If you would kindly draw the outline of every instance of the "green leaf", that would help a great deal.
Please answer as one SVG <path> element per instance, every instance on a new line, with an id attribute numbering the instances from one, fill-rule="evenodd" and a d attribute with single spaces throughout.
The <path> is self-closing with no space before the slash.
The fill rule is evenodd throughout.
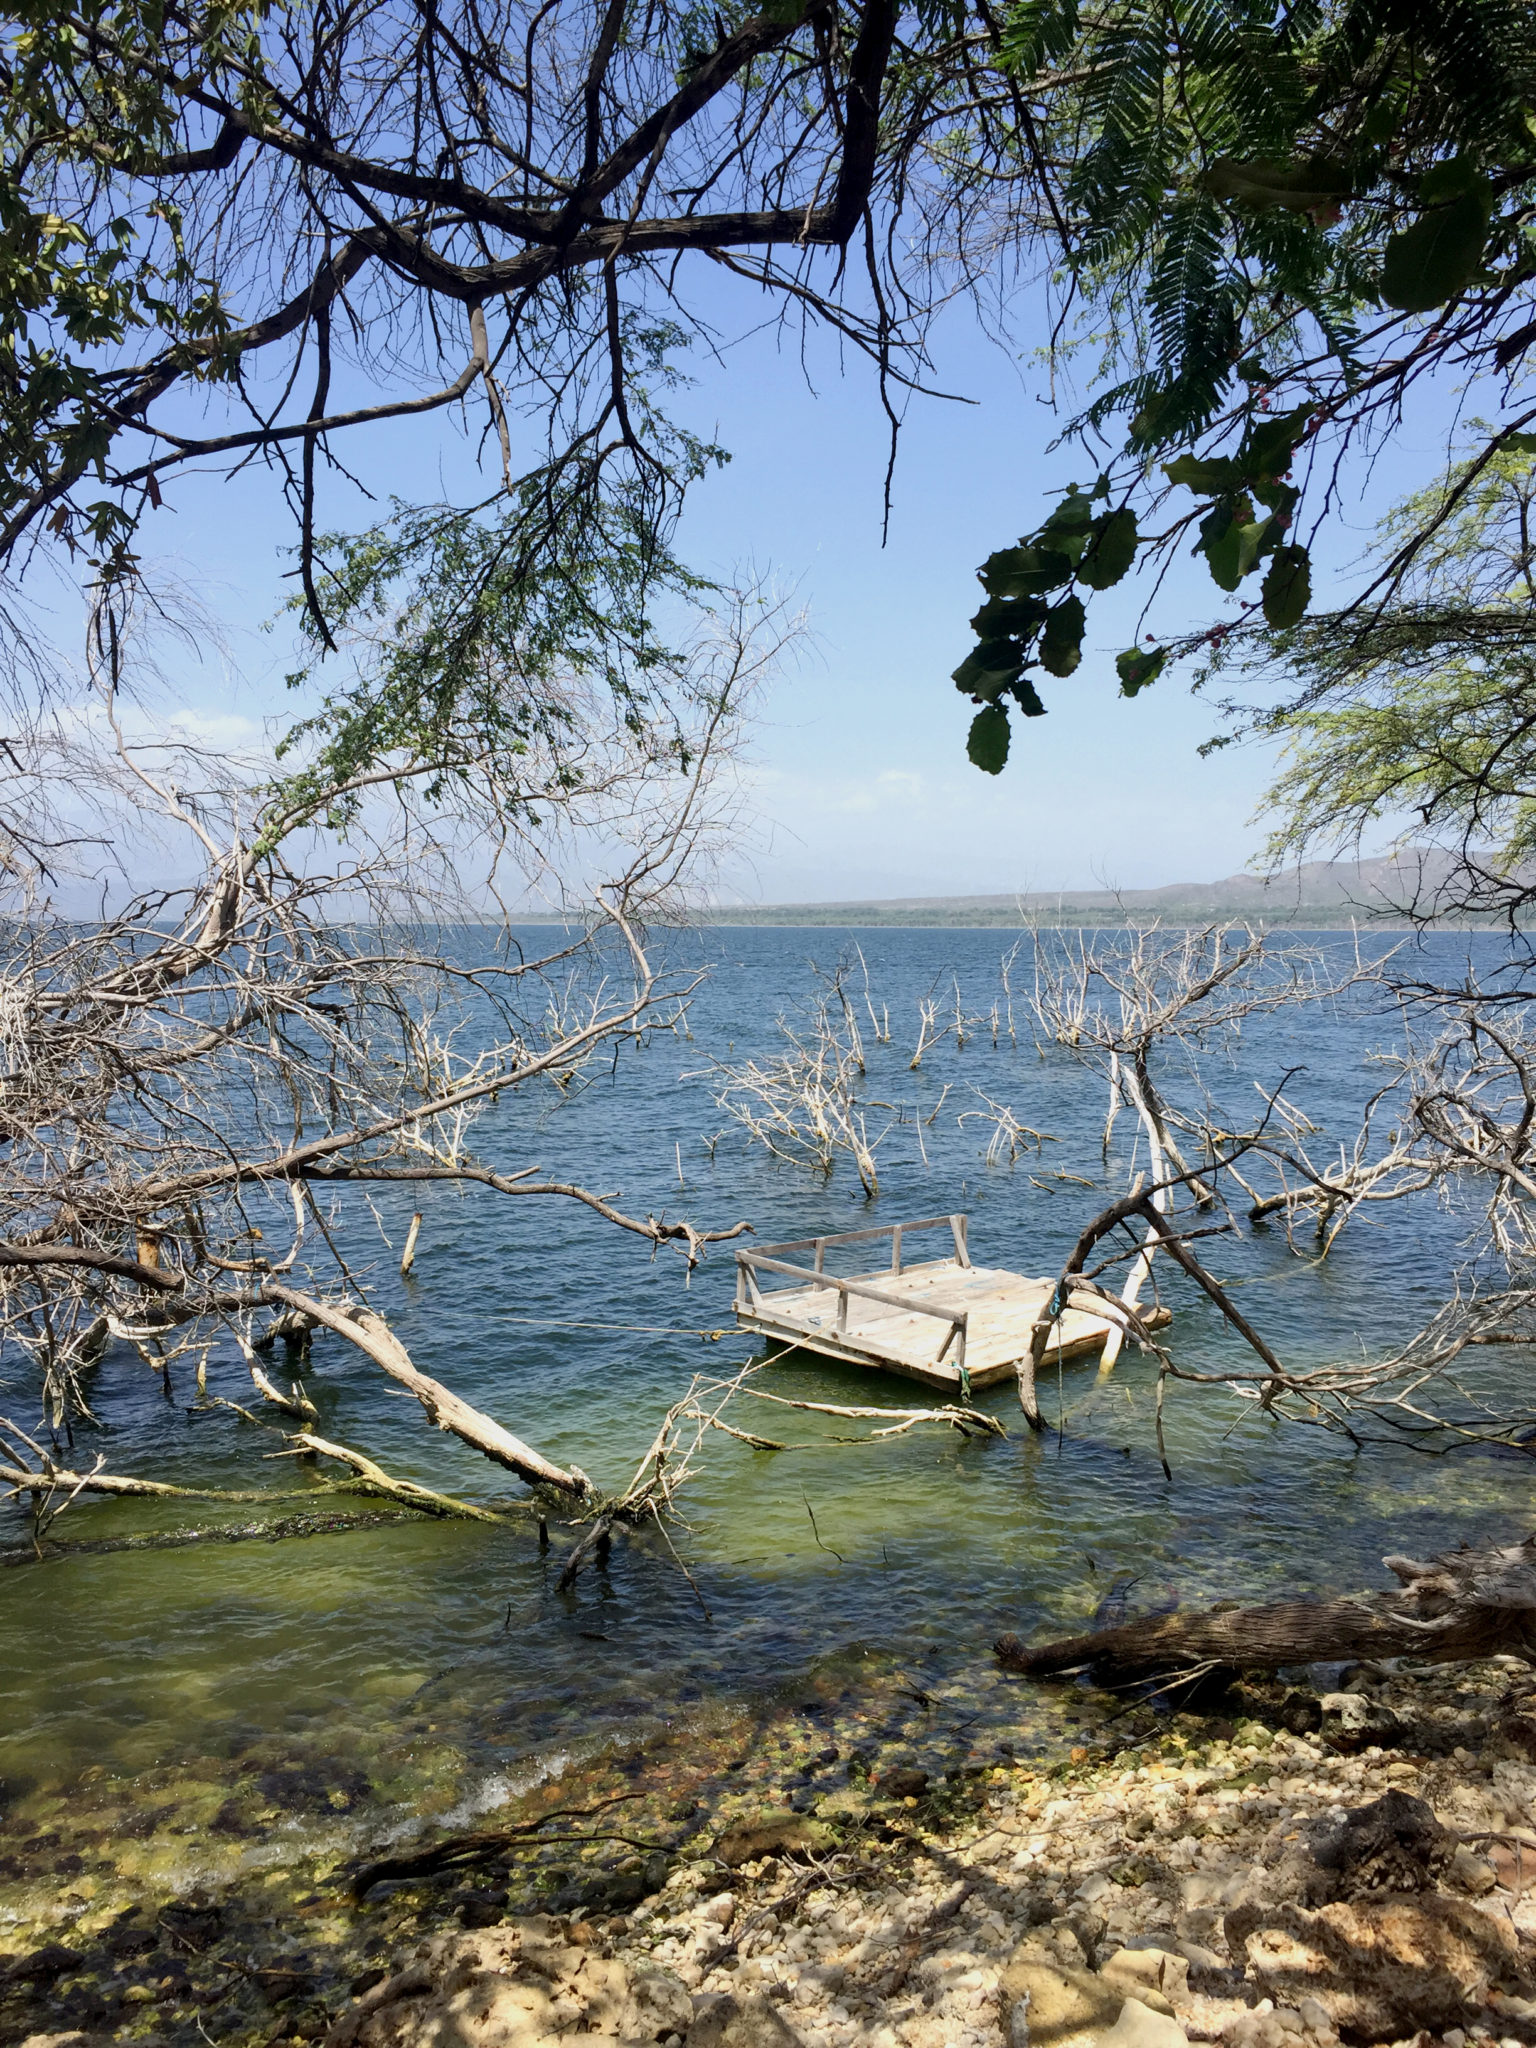
<path id="1" fill-rule="evenodd" d="M 1005 637 L 1027 638 L 1044 621 L 1049 607 L 1041 600 L 991 597 L 970 620 L 971 626 L 981 640 L 987 641 Z"/>
<path id="2" fill-rule="evenodd" d="M 1514 452 L 1526 454 L 1536 454 L 1536 433 L 1519 432 L 1506 435 L 1503 440 L 1502 446 L 1506 449 Z"/>
<path id="3" fill-rule="evenodd" d="M 1122 652 L 1116 659 L 1116 668 L 1120 683 L 1121 694 L 1126 697 L 1133 697 L 1157 679 L 1167 661 L 1167 648 L 1143 649 L 1133 647 Z"/>
<path id="4" fill-rule="evenodd" d="M 1274 480 L 1258 480 L 1251 486 L 1253 496 L 1281 519 L 1286 521 L 1299 500 L 1300 494 L 1298 487 Z"/>
<path id="5" fill-rule="evenodd" d="M 1259 523 L 1234 515 L 1218 530 L 1212 532 L 1201 544 L 1214 580 L 1225 591 L 1234 591 L 1255 565 L 1267 522 Z"/>
<path id="6" fill-rule="evenodd" d="M 958 690 L 974 697 L 994 700 L 1015 681 L 1023 665 L 1023 652 L 1011 643 L 988 643 L 976 648 L 951 675 Z"/>
<path id="7" fill-rule="evenodd" d="M 1081 645 L 1085 624 L 1085 611 L 1081 599 L 1072 594 L 1052 609 L 1046 623 L 1040 646 L 1040 660 L 1047 672 L 1063 678 L 1075 671 L 1081 660 Z"/>
<path id="8" fill-rule="evenodd" d="M 1472 156 L 1463 154 L 1436 164 L 1419 180 L 1420 199 L 1425 206 L 1434 205 L 1480 193 L 1486 194 L 1489 212 L 1492 204 L 1491 187 Z"/>
<path id="9" fill-rule="evenodd" d="M 999 705 L 990 703 L 978 712 L 970 727 L 967 743 L 967 755 L 974 766 L 992 776 L 1000 773 L 1008 758 L 1010 735 L 1008 712 Z"/>
<path id="10" fill-rule="evenodd" d="M 979 573 L 983 586 L 990 596 L 1015 597 L 1037 596 L 1067 580 L 1072 574 L 1072 563 L 1066 554 L 1021 543 L 1017 548 L 1001 551 L 989 557 Z"/>
<path id="11" fill-rule="evenodd" d="M 1011 693 L 1026 716 L 1033 717 L 1046 715 L 1046 707 L 1026 674 L 1021 674 L 1012 686 Z"/>
<path id="12" fill-rule="evenodd" d="M 1491 210 L 1491 189 L 1483 179 L 1483 190 L 1469 193 L 1420 218 L 1411 228 L 1388 239 L 1382 269 L 1382 297 L 1389 306 L 1408 312 L 1427 312 L 1444 304 L 1472 284 L 1481 269 Z"/>
<path id="13" fill-rule="evenodd" d="M 1091 500 L 1074 485 L 1045 521 L 1040 534 L 1042 539 L 1060 529 L 1076 530 L 1086 528 L 1092 519 Z"/>
<path id="14" fill-rule="evenodd" d="M 1103 514 L 1094 522 L 1093 538 L 1077 569 L 1077 579 L 1092 590 L 1104 590 L 1118 583 L 1132 566 L 1139 541 L 1136 514 L 1129 506 L 1119 510 Z"/>
<path id="15" fill-rule="evenodd" d="M 1195 492 L 1214 494 L 1232 488 L 1242 480 L 1238 465 L 1229 457 L 1201 458 L 1187 453 L 1162 466 L 1171 483 L 1185 485 Z"/>
<path id="16" fill-rule="evenodd" d="M 1309 554 L 1304 546 L 1289 543 L 1275 550 L 1261 588 L 1262 607 L 1265 619 L 1271 628 L 1282 629 L 1296 625 L 1306 611 L 1311 596 Z"/>
<path id="17" fill-rule="evenodd" d="M 1295 449 L 1304 436 L 1313 415 L 1311 406 L 1302 406 L 1285 413 L 1259 419 L 1251 423 L 1237 461 L 1246 481 L 1261 481 L 1282 475 L 1292 464 Z"/>
<path id="18" fill-rule="evenodd" d="M 1368 140 L 1379 144 L 1389 142 L 1399 131 L 1402 123 L 1403 107 L 1397 99 L 1384 99 L 1369 109 L 1362 124 L 1362 131 Z"/>

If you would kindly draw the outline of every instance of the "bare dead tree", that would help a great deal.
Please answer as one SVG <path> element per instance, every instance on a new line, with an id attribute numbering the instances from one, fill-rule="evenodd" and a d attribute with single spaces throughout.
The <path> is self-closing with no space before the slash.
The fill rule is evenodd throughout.
<path id="1" fill-rule="evenodd" d="M 996 1101 L 979 1088 L 972 1090 L 985 1107 L 960 1112 L 955 1121 L 962 1128 L 970 1121 L 990 1127 L 991 1133 L 983 1154 L 988 1165 L 1012 1164 L 1031 1150 L 1038 1154 L 1046 1143 L 1059 1142 L 1052 1136 L 1022 1122 L 1010 1106 Z"/>
<path id="2" fill-rule="evenodd" d="M 714 1101 L 724 1114 L 778 1159 L 830 1174 L 840 1153 L 850 1157 L 867 1196 L 879 1193 L 876 1154 L 894 1119 L 872 1134 L 863 1087 L 867 1059 L 856 1015 L 846 989 L 847 963 L 820 977 L 823 987 L 799 1012 L 780 1016 L 776 1027 L 790 1049 L 772 1060 L 713 1061 Z"/>
<path id="3" fill-rule="evenodd" d="M 386 1476 L 370 1458 L 313 1435 L 314 1407 L 297 1382 L 286 1396 L 258 1368 L 263 1319 L 333 1332 L 416 1396 L 429 1419 L 520 1480 L 575 1502 L 591 1489 L 584 1474 L 557 1465 L 417 1369 L 365 1298 L 342 1191 L 425 1185 L 575 1201 L 654 1248 L 673 1243 L 694 1264 L 710 1244 L 744 1231 L 641 1213 L 537 1166 L 497 1172 L 474 1155 L 474 1126 L 499 1100 L 579 1089 L 596 1062 L 678 1022 L 698 974 L 669 967 L 653 935 L 731 818 L 730 748 L 745 696 L 782 637 L 782 620 L 749 629 L 745 604 L 718 616 L 672 706 L 690 741 L 682 757 L 573 676 L 564 683 L 566 717 L 512 746 L 422 755 L 400 746 L 343 777 L 220 757 L 152 726 L 124 695 L 122 618 L 97 636 L 114 650 L 80 716 L 13 741 L 39 811 L 88 807 L 98 835 L 134 854 L 152 846 L 187 879 L 151 892 L 127 890 L 92 919 L 66 914 L 25 860 L 0 872 L 10 899 L 0 933 L 0 1348 L 32 1376 L 41 1423 L 13 1420 L 10 1488 L 53 1503 L 82 1491 L 165 1491 L 72 1468 L 66 1449 L 78 1429 L 92 1430 L 89 1370 L 108 1342 L 130 1345 L 158 1373 L 194 1369 L 200 1395 L 250 1414 L 208 1387 L 209 1360 L 236 1359 L 269 1406 L 302 1423 L 295 1448 L 349 1466 L 354 1482 L 433 1511 L 484 1512 Z M 515 870 L 524 887 L 565 888 L 586 910 L 532 955 L 507 934 L 498 906 Z"/>
<path id="4" fill-rule="evenodd" d="M 1152 1257 L 1166 1229 L 1168 1191 L 1183 1186 L 1204 1209 L 1218 1202 L 1214 1179 L 1201 1162 L 1229 1151 L 1219 1139 L 1232 1125 L 1212 1114 L 1208 1069 L 1212 1062 L 1228 1059 L 1247 1020 L 1292 1005 L 1337 999 L 1366 973 L 1357 963 L 1340 975 L 1311 950 L 1291 943 L 1272 947 L 1259 932 L 1232 923 L 1165 931 L 1156 922 L 1116 932 L 1034 934 L 1034 978 L 1031 1002 L 1038 1042 L 1056 1045 L 1103 1075 L 1109 1092 L 1103 1146 L 1106 1162 L 1120 1109 L 1132 1112 L 1147 1156 L 1148 1216 L 1143 1253 L 1132 1262 L 1119 1296 L 1124 1308 L 1132 1311 L 1152 1271 Z M 1105 1365 L 1113 1365 L 1125 1337 L 1117 1326 L 1106 1349 Z M 1181 1082 L 1190 1101 L 1179 1105 L 1172 1092 Z"/>

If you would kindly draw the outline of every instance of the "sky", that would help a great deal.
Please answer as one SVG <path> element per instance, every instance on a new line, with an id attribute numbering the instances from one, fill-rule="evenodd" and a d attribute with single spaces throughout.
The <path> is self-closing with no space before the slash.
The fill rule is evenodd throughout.
<path id="1" fill-rule="evenodd" d="M 745 772 L 753 824 L 717 876 L 719 900 L 782 903 L 1163 884 L 1218 879 L 1253 862 L 1263 841 L 1253 814 L 1275 763 L 1266 748 L 1228 748 L 1201 760 L 1197 747 L 1220 726 L 1213 708 L 1170 677 L 1132 701 L 1119 698 L 1112 657 L 1136 636 L 1146 589 L 1132 581 L 1092 601 L 1083 664 L 1071 679 L 1046 682 L 1047 718 L 1015 721 L 1012 760 L 996 779 L 972 769 L 964 754 L 971 707 L 949 680 L 971 643 L 967 620 L 981 598 L 975 565 L 1034 525 L 1069 479 L 1090 485 L 1097 465 L 1079 449 L 1048 451 L 1063 422 L 1033 355 L 999 349 L 966 306 L 951 309 L 935 333 L 935 382 L 965 402 L 916 396 L 908 405 L 895 471 L 889 536 L 882 542 L 882 494 L 889 438 L 872 367 L 856 354 L 843 361 L 830 341 L 762 331 L 762 300 L 738 286 L 739 298 L 713 308 L 721 332 L 745 337 L 690 363 L 696 382 L 671 408 L 691 428 L 731 450 L 732 462 L 694 487 L 678 546 L 688 563 L 720 576 L 764 575 L 806 611 L 808 635 L 759 704 Z M 241 487 L 193 476 L 172 481 L 143 538 L 227 626 L 225 645 L 172 656 L 172 682 L 190 720 L 211 739 L 240 739 L 282 708 L 287 634 L 261 630 L 293 583 L 281 581 L 292 530 L 274 487 L 251 471 Z M 450 417 L 439 413 L 340 444 L 348 463 L 376 493 L 433 498 L 465 459 Z M 1374 471 L 1356 471 L 1330 554 L 1344 564 L 1395 497 L 1422 481 L 1444 439 L 1445 404 L 1431 393 Z M 1162 636 L 1216 614 L 1221 599 L 1203 566 L 1181 562 L 1165 582 L 1145 624 Z M 322 508 L 322 519 L 377 516 L 357 497 Z M 1027 299 L 1011 310 L 1026 342 L 1042 311 Z"/>

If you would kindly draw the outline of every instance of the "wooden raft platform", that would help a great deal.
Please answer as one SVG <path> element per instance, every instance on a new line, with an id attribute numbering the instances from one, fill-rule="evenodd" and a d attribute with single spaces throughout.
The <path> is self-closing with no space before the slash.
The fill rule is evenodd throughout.
<path id="1" fill-rule="evenodd" d="M 787 1344 L 895 1373 L 959 1396 L 1014 1378 L 1018 1359 L 1028 1355 L 1034 1324 L 1055 1286 L 1055 1276 L 1030 1278 L 1006 1270 L 973 1267 L 967 1251 L 967 1216 L 952 1215 L 737 1251 L 737 1323 Z M 1051 1338 L 1044 1361 L 1047 1366 L 1100 1351 L 1113 1326 L 1107 1318 L 1069 1307 Z M 825 1271 L 828 1249 L 889 1240 L 889 1264 L 845 1277 Z M 953 1254 L 909 1263 L 903 1253 L 912 1234 L 941 1228 L 951 1232 Z M 1145 1318 L 1155 1324 L 1168 1320 L 1164 1309 Z M 763 1286 L 768 1277 L 789 1285 Z M 811 1254 L 810 1265 L 794 1256 Z"/>

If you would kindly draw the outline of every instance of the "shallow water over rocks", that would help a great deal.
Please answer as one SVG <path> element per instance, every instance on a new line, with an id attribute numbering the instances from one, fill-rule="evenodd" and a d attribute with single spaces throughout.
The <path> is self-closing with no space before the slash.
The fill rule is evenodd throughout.
<path id="1" fill-rule="evenodd" d="M 1068 1749 L 1106 1710 L 1079 1692 L 1019 1688 L 996 1672 L 989 1641 L 1131 1608 L 1379 1583 L 1382 1552 L 1526 1531 L 1529 1470 L 1521 1457 L 1435 1459 L 1275 1426 L 1219 1391 L 1178 1390 L 1169 1404 L 1170 1482 L 1154 1453 L 1149 1370 L 1128 1357 L 1109 1379 L 1075 1366 L 1041 1390 L 1061 1431 L 1028 1438 L 1006 1390 L 982 1398 L 1010 1427 L 1007 1441 L 962 1441 L 946 1430 L 850 1445 L 847 1425 L 777 1410 L 773 1432 L 802 1447 L 772 1454 L 720 1438 L 687 1500 L 686 1576 L 654 1536 L 626 1539 L 568 1595 L 555 1589 L 565 1536 L 542 1553 L 531 1523 L 498 1528 L 397 1517 L 326 1531 L 327 1496 L 311 1534 L 179 1547 L 88 1551 L 0 1570 L 0 1950 L 98 1934 L 131 1907 L 266 1886 L 285 1914 L 326 1926 L 330 1903 L 297 1903 L 348 1858 L 426 1827 L 467 1828 L 515 1800 L 626 1788 L 632 1768 L 711 1808 L 715 1785 L 775 1783 L 819 1750 L 865 1748 L 935 1774 Z M 570 1100 L 508 1105 L 474 1139 L 497 1166 L 545 1165 L 648 1206 L 723 1225 L 747 1216 L 765 1240 L 966 1209 L 978 1260 L 1049 1272 L 1094 1207 L 1104 1103 L 1101 1085 L 1064 1054 L 1000 1029 L 942 1041 L 910 1072 L 918 1000 L 958 975 L 964 1012 L 985 1019 L 1002 1002 L 997 932 L 868 932 L 861 942 L 894 1042 L 871 1050 L 871 1093 L 892 1104 L 874 1204 L 847 1174 L 820 1181 L 723 1137 L 703 1071 L 711 1051 L 772 1052 L 774 1013 L 845 947 L 846 935 L 745 929 L 703 935 L 718 967 L 693 1009 L 691 1043 L 664 1037 Z M 574 1206 L 475 1197 L 432 1204 L 409 1282 L 393 1271 L 410 1204 L 378 1198 L 370 1283 L 417 1361 L 552 1455 L 619 1484 L 694 1371 L 723 1371 L 753 1354 L 730 1330 L 731 1260 L 717 1252 L 693 1278 Z M 1469 1218 L 1418 1204 L 1359 1219 L 1320 1268 L 1262 1230 L 1222 1246 L 1212 1260 L 1283 1355 L 1312 1358 L 1387 1345 L 1415 1329 L 1438 1300 Z M 181 1483 L 305 1488 L 303 1469 L 261 1463 L 282 1441 L 198 1402 L 189 1374 L 165 1384 L 122 1347 L 96 1369 L 90 1393 L 107 1433 L 78 1432 L 78 1454 Z M 1255 1022 L 1226 1070 L 1234 1104 L 1297 1065 L 1291 1095 L 1338 1127 L 1381 1076 L 1371 1057 L 1396 1028 L 1384 1010 L 1331 1007 Z M 429 1485 L 493 1498 L 499 1476 L 383 1389 L 369 1366 L 322 1337 L 303 1371 L 326 1433 Z M 88 1544 L 202 1528 L 221 1518 L 205 1506 L 97 1501 L 71 1507 L 54 1534 Z M 909 1402 L 908 1385 L 799 1357 L 772 1364 L 763 1383 L 800 1398 Z M 1056 1141 L 1015 1164 L 985 1161 L 987 1125 L 956 1121 L 990 1096 Z M 1172 1289 L 1178 1355 L 1211 1370 L 1235 1355 L 1208 1304 Z M 1472 1366 L 1488 1386 L 1526 1372 L 1525 1353 L 1485 1352 Z M 209 1360 L 210 1389 L 250 1397 L 234 1353 Z M 1498 942 L 1440 938 L 1427 965 L 1454 973 L 1458 955 Z M 341 1203 L 352 1244 L 374 1221 Z"/>

